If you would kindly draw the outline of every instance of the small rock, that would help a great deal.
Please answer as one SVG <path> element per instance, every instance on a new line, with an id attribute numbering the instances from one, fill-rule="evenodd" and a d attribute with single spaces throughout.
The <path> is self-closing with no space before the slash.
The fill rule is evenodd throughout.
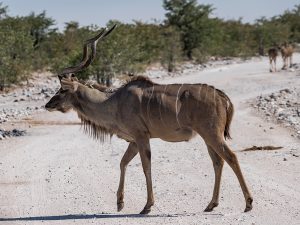
<path id="1" fill-rule="evenodd" d="M 283 161 L 287 161 L 286 157 L 285 159 L 284 157 Z"/>
<path id="2" fill-rule="evenodd" d="M 265 97 L 265 99 L 264 100 L 268 102 L 272 101 L 271 100 L 271 98 L 269 97 Z"/>
<path id="3" fill-rule="evenodd" d="M 291 90 L 289 89 L 283 89 L 279 91 L 281 92 L 279 93 L 285 93 L 283 92 L 290 93 L 291 93 Z"/>
<path id="4" fill-rule="evenodd" d="M 273 92 L 270 96 L 271 99 L 275 99 L 276 101 L 276 96 Z"/>

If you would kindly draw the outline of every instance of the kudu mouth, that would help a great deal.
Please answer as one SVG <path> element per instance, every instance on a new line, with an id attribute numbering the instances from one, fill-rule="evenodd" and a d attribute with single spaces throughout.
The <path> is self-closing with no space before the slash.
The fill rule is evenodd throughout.
<path id="1" fill-rule="evenodd" d="M 66 109 L 62 108 L 53 107 L 45 105 L 45 109 L 50 112 L 57 111 L 61 111 L 59 112 L 65 113 L 69 111 L 70 111 L 70 109 Z"/>
<path id="2" fill-rule="evenodd" d="M 47 103 L 45 106 L 44 106 L 47 111 L 51 112 L 56 110 L 56 108 L 51 106 Z"/>
<path id="3" fill-rule="evenodd" d="M 57 111 L 58 109 L 58 105 L 53 102 L 49 101 L 44 107 L 47 111 L 52 112 L 53 111 Z"/>

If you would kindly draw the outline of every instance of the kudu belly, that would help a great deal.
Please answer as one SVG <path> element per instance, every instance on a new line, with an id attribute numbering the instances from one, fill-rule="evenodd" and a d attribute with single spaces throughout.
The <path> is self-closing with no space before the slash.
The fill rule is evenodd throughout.
<path id="1" fill-rule="evenodd" d="M 190 120 L 186 117 L 186 113 L 182 110 L 177 112 L 174 108 L 162 111 L 156 110 L 153 106 L 152 110 L 148 108 L 148 111 L 144 114 L 144 118 L 145 118 L 144 122 L 147 126 L 151 138 L 159 138 L 166 141 L 172 142 L 176 142 L 187 141 L 196 135 L 196 131 L 195 133 L 190 126 Z"/>

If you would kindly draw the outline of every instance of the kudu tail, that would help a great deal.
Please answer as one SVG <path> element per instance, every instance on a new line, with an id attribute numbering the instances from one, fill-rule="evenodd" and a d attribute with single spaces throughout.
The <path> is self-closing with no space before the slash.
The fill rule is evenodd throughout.
<path id="1" fill-rule="evenodd" d="M 224 135 L 225 139 L 232 139 L 230 133 L 230 127 L 232 120 L 234 112 L 234 107 L 229 97 L 223 92 L 219 90 L 218 90 L 220 95 L 226 100 L 226 122 L 225 126 Z"/>
<path id="2" fill-rule="evenodd" d="M 224 134 L 225 139 L 232 139 L 230 135 L 230 127 L 232 120 L 234 112 L 234 107 L 232 103 L 228 97 L 227 96 L 228 100 L 228 105 L 226 110 L 227 116 L 225 127 Z"/>

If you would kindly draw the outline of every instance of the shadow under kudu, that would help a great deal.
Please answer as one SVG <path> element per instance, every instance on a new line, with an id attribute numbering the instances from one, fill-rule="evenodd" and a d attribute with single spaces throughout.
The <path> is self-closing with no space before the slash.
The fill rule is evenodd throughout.
<path id="1" fill-rule="evenodd" d="M 124 218 L 128 217 L 133 218 L 152 218 L 159 217 L 157 218 L 168 217 L 177 217 L 181 215 L 177 214 L 173 214 L 175 215 L 170 214 L 152 215 L 129 214 L 128 214 L 71 214 L 67 215 L 47 216 L 41 216 L 25 217 L 5 218 L 0 218 L 0 221 L 53 221 L 58 220 L 56 221 L 63 220 L 77 220 L 92 219 L 97 218 L 95 219 Z"/>

